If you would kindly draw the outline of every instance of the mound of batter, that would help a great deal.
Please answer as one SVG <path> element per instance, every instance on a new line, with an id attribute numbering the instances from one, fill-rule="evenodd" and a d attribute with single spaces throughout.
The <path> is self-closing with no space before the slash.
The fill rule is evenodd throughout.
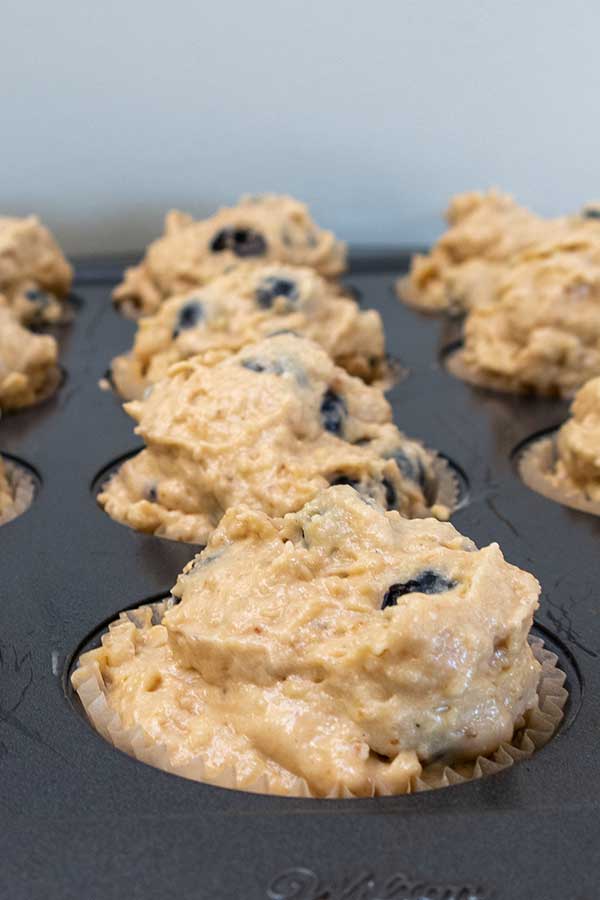
<path id="1" fill-rule="evenodd" d="M 64 312 L 61 301 L 69 292 L 72 281 L 72 270 L 52 235 L 35 215 L 25 218 L 0 217 L 0 294 L 4 294 L 4 302 L 11 307 L 21 322 L 41 321 L 52 322 L 59 320 Z"/>
<path id="2" fill-rule="evenodd" d="M 238 267 L 193 292 L 167 300 L 155 315 L 140 320 L 132 351 L 113 360 L 111 367 L 112 380 L 120 394 L 127 399 L 141 399 L 147 386 L 162 378 L 172 363 L 209 350 L 221 350 L 232 353 L 277 331 L 293 331 L 318 341 L 341 367 L 369 382 L 384 375 L 384 337 L 380 315 L 374 310 L 362 312 L 354 300 L 339 295 L 339 289 L 310 269 L 273 264 L 260 264 Z"/>
<path id="3" fill-rule="evenodd" d="M 569 228 L 569 219 L 546 220 L 517 205 L 510 196 L 491 190 L 485 193 L 473 192 L 457 195 L 452 201 L 446 215 L 449 227 L 427 255 L 417 255 L 413 258 L 409 275 L 398 282 L 399 296 L 413 306 L 428 311 L 452 310 L 456 312 L 475 308 L 494 300 L 497 282 L 506 263 L 518 253 L 537 241 Z"/>
<path id="4" fill-rule="evenodd" d="M 6 411 L 31 405 L 48 396 L 59 385 L 60 375 L 57 363 L 58 352 L 56 340 L 52 336 L 35 334 L 22 326 L 10 307 L 0 305 L 0 411 Z"/>
<path id="5" fill-rule="evenodd" d="M 311 267 L 327 278 L 339 275 L 345 269 L 345 245 L 337 240 L 332 233 L 318 228 L 310 217 L 306 205 L 288 196 L 266 194 L 258 196 L 244 196 L 235 207 L 220 209 L 213 217 L 198 221 L 180 211 L 172 211 L 165 217 L 165 234 L 150 245 L 141 264 L 126 271 L 124 280 L 113 293 L 114 301 L 126 315 L 133 317 L 154 313 L 165 299 L 204 284 L 236 265 L 250 261 L 278 262 Z"/>
<path id="6" fill-rule="evenodd" d="M 447 523 L 403 519 L 397 512 L 386 512 L 347 487 L 334 487 L 321 493 L 299 511 L 279 520 L 243 506 L 229 510 L 206 548 L 181 574 L 172 593 L 181 600 L 155 625 L 149 609 L 140 628 L 123 616 L 102 639 L 102 647 L 84 654 L 72 679 L 76 689 L 94 672 L 121 727 L 139 729 L 152 744 L 163 747 L 162 765 L 187 776 L 215 780 L 224 769 L 241 788 L 261 783 L 268 792 L 295 793 L 302 778 L 313 795 L 322 796 L 345 789 L 356 795 L 403 793 L 428 762 L 441 759 L 449 763 L 489 754 L 512 737 L 516 721 L 536 703 L 540 667 L 526 642 L 540 589 L 535 577 L 506 563 L 496 543 L 481 550 Z"/>
<path id="7" fill-rule="evenodd" d="M 600 377 L 596 377 L 585 384 L 577 394 L 571 408 L 572 416 L 560 429 L 556 437 L 556 446 L 557 458 L 553 475 L 553 480 L 557 486 L 563 486 L 566 492 L 579 491 L 588 499 L 600 503 Z"/>
<path id="8" fill-rule="evenodd" d="M 209 353 L 173 365 L 166 378 L 156 383 L 146 399 L 125 404 L 126 411 L 139 423 L 135 432 L 143 437 L 147 448 L 124 464 L 97 498 L 110 516 L 136 529 L 178 540 L 204 544 L 228 507 L 242 502 L 276 516 L 298 509 L 328 484 L 349 483 L 364 495 L 410 516 L 436 515 L 447 518 L 450 510 L 436 504 L 438 489 L 433 455 L 402 435 L 391 421 L 391 410 L 381 390 L 365 384 L 336 366 L 319 344 L 287 333 L 244 348 L 235 356 Z"/>
<path id="9" fill-rule="evenodd" d="M 464 351 L 458 355 L 457 365 L 464 366 L 464 376 L 502 390 L 532 392 L 548 395 L 571 395 L 591 377 L 600 374 L 600 225 L 581 222 L 580 226 L 570 228 L 568 234 L 538 243 L 519 256 L 506 270 L 499 282 L 496 299 L 493 304 L 473 309 L 466 319 Z"/>

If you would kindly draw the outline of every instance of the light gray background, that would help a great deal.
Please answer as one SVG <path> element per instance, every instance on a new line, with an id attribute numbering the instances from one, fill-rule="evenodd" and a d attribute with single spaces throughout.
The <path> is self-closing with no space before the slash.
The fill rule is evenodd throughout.
<path id="1" fill-rule="evenodd" d="M 2 9 L 0 51 L 2 211 L 14 214 L 38 211 L 72 254 L 137 249 L 160 231 L 164 210 L 175 205 L 201 215 L 247 191 L 288 191 L 308 201 L 317 220 L 353 242 L 416 242 L 432 240 L 441 230 L 440 213 L 452 193 L 473 187 L 500 185 L 543 214 L 577 208 L 587 199 L 600 199 L 597 185 L 600 127 L 600 5 L 589 0 L 532 2 L 459 0 L 242 0 L 176 0 L 159 4 L 137 0 L 4 2 Z"/>

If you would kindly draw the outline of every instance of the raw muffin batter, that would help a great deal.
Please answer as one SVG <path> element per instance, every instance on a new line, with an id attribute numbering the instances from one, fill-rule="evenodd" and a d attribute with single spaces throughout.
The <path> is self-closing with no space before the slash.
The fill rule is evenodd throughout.
<path id="1" fill-rule="evenodd" d="M 126 271 L 124 281 L 114 292 L 114 300 L 128 316 L 148 315 L 154 313 L 165 299 L 204 284 L 236 265 L 249 261 L 280 262 L 311 267 L 327 278 L 339 275 L 345 269 L 345 245 L 337 240 L 332 233 L 318 228 L 310 217 L 306 205 L 288 196 L 268 194 L 242 197 L 237 206 L 220 209 L 212 218 L 196 221 L 184 212 L 172 211 L 165 217 L 165 234 L 150 245 L 141 264 Z"/>
<path id="2" fill-rule="evenodd" d="M 0 411 L 15 409 L 33 404 L 51 393 L 59 385 L 60 375 L 57 363 L 58 350 L 56 340 L 51 336 L 35 334 L 22 326 L 13 312 L 9 307 L 0 305 Z"/>
<path id="3" fill-rule="evenodd" d="M 316 797 L 348 791 L 357 796 L 405 792 L 427 763 L 442 759 L 448 763 L 491 753 L 512 738 L 515 724 L 536 703 L 540 669 L 526 640 L 538 602 L 539 585 L 533 576 L 506 563 L 496 543 L 480 550 L 451 526 L 432 520 L 406 520 L 396 512 L 387 512 L 346 486 L 323 491 L 300 511 L 273 521 L 264 512 L 238 507 L 229 510 L 203 553 L 180 576 L 172 593 L 181 600 L 155 625 L 148 608 L 139 629 L 124 615 L 103 638 L 101 647 L 83 655 L 72 682 L 85 695 L 91 678 L 105 691 L 94 707 L 107 703 L 106 721 L 112 713 L 111 738 L 127 750 L 123 728 L 135 731 L 137 746 L 151 745 L 141 758 L 189 777 L 274 793 L 297 794 L 307 787 Z"/>
<path id="4" fill-rule="evenodd" d="M 570 395 L 589 379 L 600 373 L 600 233 L 597 222 L 592 227 L 581 220 L 579 228 L 572 227 L 567 235 L 536 244 L 509 266 L 500 280 L 495 304 L 473 309 L 465 322 L 465 348 L 449 366 L 457 374 L 502 390 L 527 391 L 551 395 Z"/>
<path id="5" fill-rule="evenodd" d="M 165 302 L 155 315 L 141 318 L 132 351 L 113 360 L 111 367 L 112 380 L 120 394 L 128 399 L 141 398 L 146 387 L 163 377 L 172 363 L 210 349 L 221 350 L 231 353 L 276 331 L 291 330 L 317 340 L 337 363 L 353 374 L 370 381 L 384 374 L 384 337 L 380 315 L 374 310 L 362 312 L 353 300 L 339 295 L 339 289 L 310 269 L 273 264 L 247 264 L 217 278 L 203 287 Z"/>
<path id="6" fill-rule="evenodd" d="M 571 408 L 572 418 L 562 426 L 558 433 L 556 443 L 558 458 L 556 466 L 556 479 L 570 482 L 569 486 L 576 487 L 592 500 L 600 501 L 600 377 L 596 377 L 585 384 L 577 394 Z"/>
<path id="7" fill-rule="evenodd" d="M 572 416 L 559 430 L 555 438 L 548 438 L 531 447 L 529 467 L 537 465 L 537 470 L 530 469 L 533 478 L 526 477 L 526 481 L 537 490 L 569 505 L 600 513 L 600 377 L 596 377 L 585 384 L 577 394 L 571 408 Z M 547 479 L 547 485 L 542 482 L 540 478 Z"/>
<path id="8" fill-rule="evenodd" d="M 411 517 L 433 514 L 446 518 L 450 510 L 437 504 L 438 488 L 433 455 L 402 435 L 391 421 L 391 410 L 382 392 L 337 368 L 319 344 L 287 333 L 244 348 L 234 356 L 213 352 L 175 364 L 165 379 L 156 383 L 146 399 L 125 404 L 126 411 L 139 423 L 135 432 L 143 437 L 147 448 L 123 464 L 97 499 L 110 516 L 134 528 L 178 540 L 204 544 L 228 507 L 242 502 L 276 516 L 298 509 L 330 483 L 351 483 L 360 492 Z"/>
<path id="9" fill-rule="evenodd" d="M 50 322 L 60 319 L 64 313 L 61 301 L 69 292 L 72 280 L 72 270 L 53 237 L 35 215 L 25 218 L 0 217 L 0 294 L 4 295 L 4 302 L 11 307 L 21 322 L 29 322 L 34 320 Z"/>
<path id="10" fill-rule="evenodd" d="M 398 294 L 411 305 L 427 311 L 451 310 L 464 311 L 487 303 L 494 299 L 497 280 L 505 265 L 516 253 L 557 230 L 568 228 L 568 220 L 545 220 L 516 204 L 510 196 L 491 190 L 485 193 L 473 192 L 457 195 L 452 201 L 446 215 L 449 228 L 426 256 L 418 254 L 413 258 L 409 275 L 398 282 Z"/>

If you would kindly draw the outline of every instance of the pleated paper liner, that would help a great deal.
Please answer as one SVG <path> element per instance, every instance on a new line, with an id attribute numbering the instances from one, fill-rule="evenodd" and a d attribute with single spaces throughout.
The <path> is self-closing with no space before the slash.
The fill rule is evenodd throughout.
<path id="1" fill-rule="evenodd" d="M 555 442 L 555 435 L 547 435 L 538 439 L 534 439 L 520 454 L 517 461 L 518 469 L 521 478 L 528 487 L 549 499 L 573 509 L 600 516 L 600 501 L 589 498 L 584 491 L 571 481 L 558 478 L 556 474 L 556 468 L 557 456 Z"/>
<path id="2" fill-rule="evenodd" d="M 53 366 L 48 372 L 47 376 L 42 385 L 36 398 L 35 404 L 41 403 L 52 397 L 58 389 L 63 383 L 66 377 L 64 370 L 59 366 Z"/>
<path id="3" fill-rule="evenodd" d="M 564 686 L 566 676 L 557 666 L 558 657 L 546 649 L 541 639 L 532 635 L 530 642 L 534 655 L 542 666 L 538 692 L 538 704 L 517 722 L 512 742 L 503 744 L 490 756 L 455 765 L 433 764 L 425 767 L 419 777 L 411 780 L 406 793 L 413 793 L 470 781 L 498 773 L 531 756 L 551 739 L 563 717 L 568 694 Z M 111 744 L 139 761 L 179 776 L 221 787 L 265 794 L 281 794 L 280 790 L 271 789 L 267 774 L 250 783 L 240 781 L 233 766 L 214 770 L 201 755 L 182 766 L 172 765 L 166 747 L 154 740 L 141 727 L 125 728 L 118 713 L 111 709 L 98 663 L 93 662 L 75 670 L 73 684 L 88 718 L 97 731 Z M 298 777 L 290 782 L 285 796 L 314 797 L 305 779 Z M 165 611 L 174 602 L 172 598 L 151 605 L 153 622 L 160 622 Z M 143 627 L 145 606 L 120 615 L 130 619 L 138 627 Z M 356 797 L 345 786 L 340 785 L 324 799 Z M 373 784 L 372 796 L 383 796 L 390 793 L 385 785 Z"/>
<path id="4" fill-rule="evenodd" d="M 450 515 L 465 502 L 467 493 L 466 480 L 462 474 L 451 462 L 441 455 L 435 455 L 433 461 L 433 467 L 436 479 L 436 494 L 435 501 L 432 507 L 446 507 Z"/>
<path id="5" fill-rule="evenodd" d="M 26 468 L 11 460 L 3 457 L 4 468 L 12 497 L 12 503 L 7 509 L 0 513 L 0 525 L 6 524 L 25 512 L 31 505 L 35 496 L 36 484 L 32 475 Z"/>

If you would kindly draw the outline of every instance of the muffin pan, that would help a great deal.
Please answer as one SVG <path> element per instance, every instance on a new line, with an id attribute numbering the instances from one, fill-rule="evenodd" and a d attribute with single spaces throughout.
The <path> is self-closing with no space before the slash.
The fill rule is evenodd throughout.
<path id="1" fill-rule="evenodd" d="M 166 595 L 195 548 L 135 532 L 111 520 L 94 502 L 93 484 L 100 472 L 141 445 L 115 395 L 96 386 L 112 357 L 130 346 L 136 326 L 113 311 L 109 293 L 121 274 L 123 260 L 79 264 L 75 292 L 82 301 L 74 322 L 56 329 L 67 376 L 57 394 L 38 407 L 5 417 L 0 423 L 0 451 L 26 461 L 40 477 L 36 501 L 26 513 L 0 529 L 0 762 L 3 816 L 0 895 L 16 900 L 87 898 L 249 900 L 558 900 L 595 897 L 600 868 L 597 729 L 600 718 L 600 519 L 561 506 L 529 490 L 520 480 L 511 453 L 528 436 L 553 427 L 567 417 L 567 402 L 518 397 L 472 388 L 449 375 L 440 361 L 449 336 L 447 322 L 414 313 L 395 300 L 392 285 L 408 264 L 408 254 L 382 251 L 354 254 L 349 279 L 365 305 L 377 308 L 384 318 L 388 349 L 409 371 L 388 393 L 398 427 L 440 451 L 465 474 L 462 501 L 451 521 L 480 546 L 497 539 L 509 561 L 535 573 L 544 588 L 534 630 L 558 656 L 571 694 L 559 732 L 539 754 L 498 775 L 428 793 L 379 799 L 322 801 L 253 795 L 184 780 L 144 765 L 111 748 L 84 719 L 67 677 L 77 654 L 119 611 Z"/>

